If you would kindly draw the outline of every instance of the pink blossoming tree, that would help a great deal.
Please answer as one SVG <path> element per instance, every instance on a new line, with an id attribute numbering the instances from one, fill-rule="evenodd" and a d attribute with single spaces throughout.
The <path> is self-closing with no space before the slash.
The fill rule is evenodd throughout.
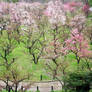
<path id="1" fill-rule="evenodd" d="M 89 57 L 87 56 L 92 52 L 89 50 L 88 41 L 86 40 L 85 39 L 83 36 L 84 35 L 77 30 L 79 29 L 73 29 L 70 35 L 70 38 L 65 41 L 65 47 L 61 50 L 65 52 L 65 54 L 70 53 L 68 52 L 73 52 L 75 54 L 78 65 L 80 62 L 81 58 L 85 57 Z"/>

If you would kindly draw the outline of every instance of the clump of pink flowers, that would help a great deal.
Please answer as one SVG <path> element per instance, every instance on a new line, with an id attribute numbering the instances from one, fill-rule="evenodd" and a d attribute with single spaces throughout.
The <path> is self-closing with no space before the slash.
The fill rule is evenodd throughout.
<path id="1" fill-rule="evenodd" d="M 72 12 L 70 11 L 75 11 L 76 7 L 80 7 L 81 5 L 81 3 L 79 2 L 72 2 L 65 4 L 61 4 L 63 3 L 59 0 L 54 0 L 56 1 L 50 1 L 46 4 L 42 4 L 37 2 L 31 3 L 20 2 L 16 3 L 9 3 L 1 2 L 0 5 L 0 19 L 2 15 L 3 17 L 4 15 L 7 16 L 9 21 L 12 22 L 17 23 L 21 25 L 32 25 L 36 24 L 36 22 L 40 20 L 42 16 L 45 16 L 43 15 L 47 16 L 48 20 L 51 24 L 60 24 L 64 25 L 65 24 L 67 19 L 66 18 L 66 11 Z"/>
<path id="2" fill-rule="evenodd" d="M 18 22 L 23 25 L 30 25 L 35 24 L 35 18 L 40 16 L 38 16 L 39 14 L 39 12 L 41 5 L 40 3 L 30 3 L 32 4 L 26 3 L 18 3 L 15 5 L 16 6 L 12 8 L 10 13 L 11 17 L 11 20 L 14 22 Z"/>
<path id="3" fill-rule="evenodd" d="M 78 29 L 74 29 L 71 31 L 70 38 L 65 41 L 65 46 L 62 50 L 62 53 L 63 51 L 66 55 L 68 52 L 73 52 L 75 54 L 80 57 L 86 57 L 92 52 L 89 51 L 89 47 L 87 39 L 86 41 L 82 33 L 81 32 L 80 33 Z"/>
<path id="4" fill-rule="evenodd" d="M 85 25 L 86 21 L 86 19 L 85 15 L 81 14 L 77 14 L 79 15 L 75 15 L 70 21 L 69 26 L 72 28 L 78 28 L 78 30 L 82 30 Z"/>
<path id="5" fill-rule="evenodd" d="M 37 2 L 33 3 L 23 3 L 25 2 L 21 3 L 20 2 L 18 3 L 11 3 L 1 2 L 0 5 L 0 19 L 5 16 L 7 16 L 7 17 L 10 22 L 17 23 L 21 25 L 31 25 L 36 24 L 36 19 L 40 19 L 38 18 L 42 15 L 41 12 L 43 8 L 42 4 Z"/>
<path id="6" fill-rule="evenodd" d="M 90 7 L 88 6 L 90 5 L 86 4 L 83 6 L 83 11 L 86 12 L 88 12 Z"/>
<path id="7" fill-rule="evenodd" d="M 76 2 L 72 1 L 72 2 L 67 3 L 62 6 L 64 6 L 64 10 L 68 12 L 72 12 L 76 11 L 76 9 L 80 7 L 82 4 L 81 2 Z"/>
<path id="8" fill-rule="evenodd" d="M 65 14 L 63 10 L 63 5 L 60 0 L 56 0 L 55 2 L 53 1 L 48 2 L 46 10 L 45 9 L 44 13 L 48 18 L 50 23 L 52 24 L 56 24 L 60 23 L 65 24 L 66 18 Z"/>

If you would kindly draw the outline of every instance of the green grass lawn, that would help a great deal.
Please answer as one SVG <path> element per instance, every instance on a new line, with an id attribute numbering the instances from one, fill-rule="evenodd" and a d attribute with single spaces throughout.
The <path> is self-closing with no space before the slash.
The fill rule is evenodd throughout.
<path id="1" fill-rule="evenodd" d="M 45 67 L 45 61 L 42 59 L 39 60 L 38 64 L 34 64 L 33 59 L 32 61 L 32 56 L 30 55 L 28 51 L 24 46 L 25 45 L 21 44 L 17 46 L 13 51 L 9 57 L 9 59 L 12 57 L 14 57 L 16 61 L 17 62 L 15 62 L 17 67 L 15 68 L 22 69 L 24 70 L 20 72 L 25 73 L 26 71 L 32 74 L 31 80 L 34 81 L 40 81 L 40 77 L 42 74 L 42 77 L 43 81 L 52 80 L 51 77 L 48 76 L 45 70 L 46 65 Z M 72 65 L 69 67 L 71 70 L 71 67 L 75 67 L 77 63 L 76 62 L 75 57 L 71 52 L 68 56 L 67 54 L 67 58 L 66 56 L 68 62 Z M 1 70 L 2 68 L 3 67 L 0 68 Z"/>
<path id="2" fill-rule="evenodd" d="M 25 49 L 23 45 L 19 45 L 13 52 L 14 53 L 13 56 L 17 58 L 16 61 L 17 64 L 27 69 L 29 73 L 30 71 L 32 73 L 32 77 L 31 80 L 34 81 L 40 81 L 40 77 L 42 74 L 43 78 L 43 81 L 47 80 L 51 80 L 51 79 L 47 74 L 45 70 L 45 65 L 44 60 L 41 59 L 38 63 L 39 64 L 34 64 L 34 61 L 33 63 L 32 58 L 28 53 L 27 49 L 26 48 Z M 77 63 L 76 62 L 75 57 L 73 53 L 69 53 L 71 54 L 67 55 L 67 59 L 71 64 L 71 66 L 69 67 L 71 70 L 71 67 L 75 67 Z"/>
<path id="3" fill-rule="evenodd" d="M 47 74 L 44 68 L 45 68 L 45 65 L 44 60 L 41 59 L 38 63 L 39 64 L 34 64 L 34 61 L 33 63 L 32 58 L 28 53 L 27 49 L 22 46 L 24 45 L 20 45 L 14 50 L 14 54 L 13 57 L 14 55 L 17 59 L 18 57 L 17 61 L 18 65 L 22 65 L 22 67 L 27 68 L 29 72 L 31 72 L 33 75 L 31 79 L 33 81 L 40 81 L 40 77 L 42 74 L 43 77 L 44 82 L 46 80 L 51 80 L 51 79 Z M 74 54 L 70 53 L 71 54 L 67 55 L 67 59 L 71 64 L 71 65 L 70 70 L 71 68 L 71 67 L 75 67 L 77 63 L 76 62 Z M 19 57 L 21 58 L 18 58 Z"/>
<path id="4" fill-rule="evenodd" d="M 13 53 L 14 54 L 10 55 L 16 58 L 16 63 L 21 66 L 25 69 L 27 69 L 29 73 L 30 71 L 32 74 L 31 80 L 34 81 L 40 81 L 40 77 L 42 74 L 42 77 L 43 81 L 47 80 L 51 80 L 51 79 L 47 74 L 45 71 L 44 66 L 45 68 L 45 65 L 44 60 L 40 59 L 42 60 L 39 60 L 38 64 L 34 64 L 34 61 L 33 63 L 32 58 L 28 52 L 26 48 L 25 49 L 23 45 L 19 45 L 16 49 L 14 49 Z"/>

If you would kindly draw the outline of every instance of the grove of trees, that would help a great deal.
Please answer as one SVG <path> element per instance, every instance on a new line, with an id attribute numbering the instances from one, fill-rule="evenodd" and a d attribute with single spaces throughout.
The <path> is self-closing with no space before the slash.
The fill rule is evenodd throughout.
<path id="1" fill-rule="evenodd" d="M 32 66 L 32 64 L 38 65 L 40 62 L 44 62 L 42 66 L 43 66 L 47 76 L 49 76 L 54 80 L 58 80 L 62 84 L 64 91 L 65 92 L 88 92 L 91 90 L 92 84 L 92 31 L 92 20 L 89 16 L 92 14 L 89 10 L 89 4 L 91 5 L 89 0 L 90 4 L 86 3 L 75 1 L 77 2 L 69 2 L 64 4 L 59 0 L 54 0 L 44 4 L 37 2 L 30 3 L 22 2 L 11 3 L 7 2 L 0 2 L 0 80 L 4 82 L 5 84 L 5 89 L 9 92 L 10 92 L 10 88 L 13 92 L 18 92 L 19 83 L 25 81 L 25 80 L 32 81 L 35 72 L 31 72 Z"/>

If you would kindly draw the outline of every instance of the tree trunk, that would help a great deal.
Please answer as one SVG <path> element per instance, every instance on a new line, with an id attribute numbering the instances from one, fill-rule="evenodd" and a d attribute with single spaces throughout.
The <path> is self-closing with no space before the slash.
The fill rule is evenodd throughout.
<path id="1" fill-rule="evenodd" d="M 9 89 L 8 79 L 7 78 L 6 87 L 7 92 Z"/>
<path id="2" fill-rule="evenodd" d="M 8 92 L 11 92 L 11 87 L 9 85 L 9 89 Z"/>
<path id="3" fill-rule="evenodd" d="M 17 82 L 15 85 L 15 92 L 17 92 L 18 86 Z"/>

